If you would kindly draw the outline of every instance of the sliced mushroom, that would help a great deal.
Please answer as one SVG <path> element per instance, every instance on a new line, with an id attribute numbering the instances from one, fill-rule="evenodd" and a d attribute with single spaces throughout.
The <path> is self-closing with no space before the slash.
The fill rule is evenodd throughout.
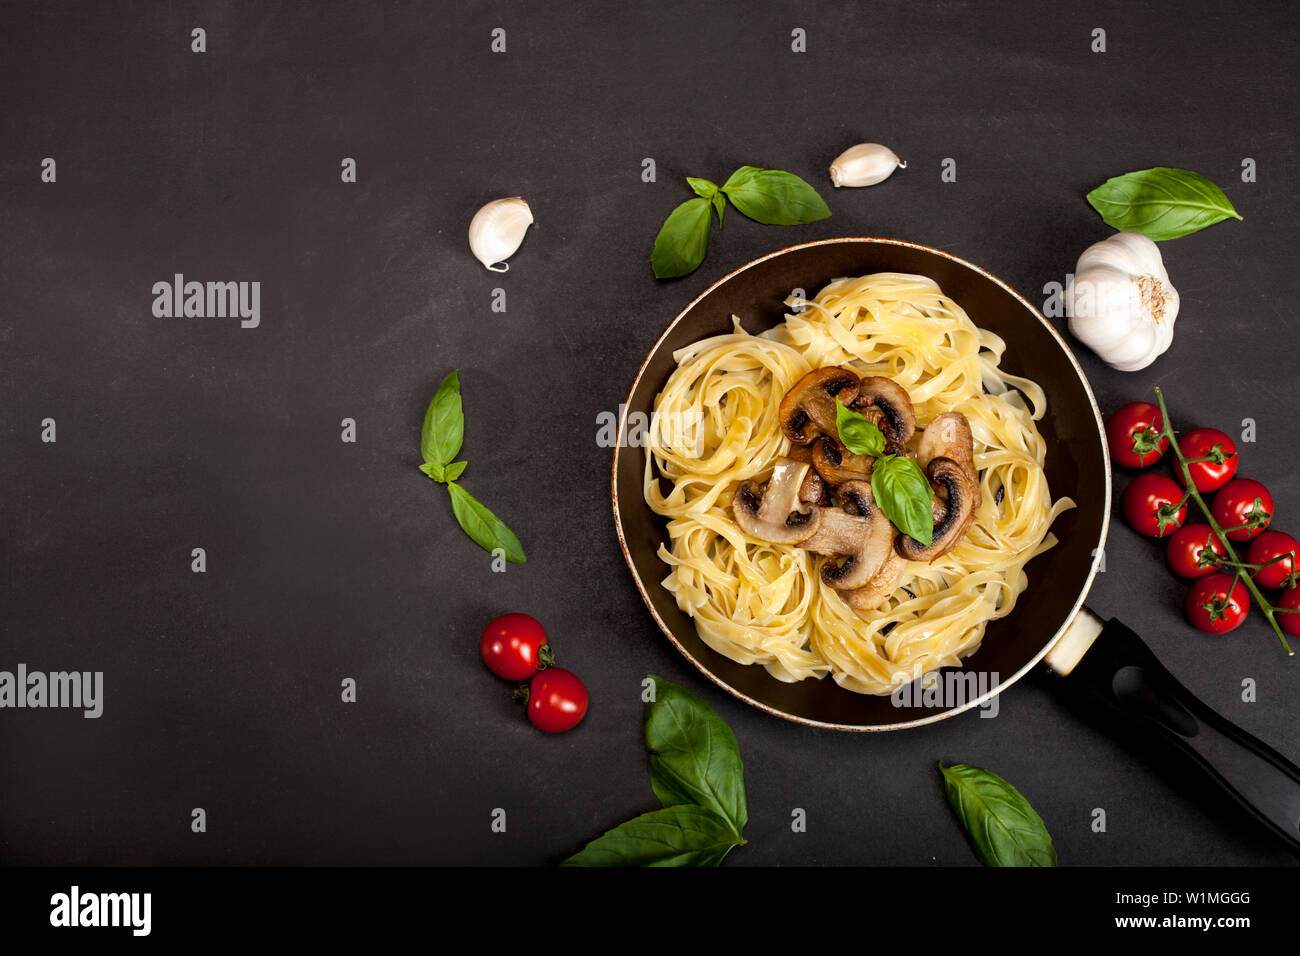
<path id="1" fill-rule="evenodd" d="M 891 379 L 881 376 L 869 376 L 861 379 L 852 407 L 872 420 L 884 433 L 887 443 L 886 452 L 893 454 L 900 454 L 915 432 L 915 419 L 910 397 L 905 389 Z"/>
<path id="2" fill-rule="evenodd" d="M 900 534 L 895 544 L 896 550 L 908 560 L 931 562 L 950 551 L 966 532 L 973 521 L 979 490 L 973 474 L 967 467 L 949 458 L 939 457 L 931 460 L 926 470 L 930 483 L 938 486 L 943 496 L 931 504 L 935 514 L 932 541 L 927 547 L 908 535 Z"/>
<path id="3" fill-rule="evenodd" d="M 886 602 L 897 588 L 908 560 L 891 547 L 890 555 L 866 586 L 846 592 L 841 596 L 852 609 L 865 611 L 876 609 Z"/>
<path id="4" fill-rule="evenodd" d="M 893 527 L 881 509 L 875 506 L 869 482 L 851 481 L 838 488 L 838 494 L 842 508 L 820 509 L 821 525 L 814 534 L 800 543 L 800 547 L 821 554 L 841 558 L 838 564 L 828 561 L 822 566 L 821 575 L 826 583 L 839 590 L 852 590 L 867 585 L 889 557 L 894 535 Z"/>
<path id="5" fill-rule="evenodd" d="M 937 458 L 948 458 L 963 466 L 972 480 L 975 490 L 974 507 L 979 508 L 981 497 L 978 479 L 973 460 L 973 436 L 968 419 L 962 413 L 948 412 L 938 416 L 925 427 L 917 448 L 917 463 L 923 468 L 927 468 L 930 462 Z"/>
<path id="6" fill-rule="evenodd" d="M 829 487 L 815 469 L 810 469 L 800 486 L 799 495 L 799 501 L 820 506 L 828 506 L 832 504 Z M 786 457 L 801 462 L 813 463 L 813 447 L 794 445 Z"/>
<path id="7" fill-rule="evenodd" d="M 736 522 L 746 534 L 763 541 L 780 544 L 799 544 L 814 534 L 821 525 L 821 511 L 815 507 L 807 511 L 799 510 L 799 491 L 811 469 L 808 463 L 785 458 L 779 458 L 769 479 L 761 489 L 751 482 L 744 482 L 737 488 L 732 501 Z"/>
<path id="8" fill-rule="evenodd" d="M 817 471 L 810 469 L 801 485 L 799 492 L 799 497 L 802 502 L 819 506 L 828 506 L 832 503 L 829 486 Z"/>
<path id="9" fill-rule="evenodd" d="M 852 453 L 833 437 L 825 434 L 814 441 L 812 447 L 812 463 L 817 473 L 827 482 L 835 486 L 853 480 L 869 481 L 875 460 L 869 456 L 857 455 Z"/>
<path id="10" fill-rule="evenodd" d="M 835 405 L 839 402 L 847 405 L 858 396 L 859 377 L 852 370 L 837 366 L 828 366 L 814 370 L 801 378 L 783 397 L 779 409 L 781 428 L 786 437 L 799 446 L 808 444 L 820 433 L 837 434 Z"/>

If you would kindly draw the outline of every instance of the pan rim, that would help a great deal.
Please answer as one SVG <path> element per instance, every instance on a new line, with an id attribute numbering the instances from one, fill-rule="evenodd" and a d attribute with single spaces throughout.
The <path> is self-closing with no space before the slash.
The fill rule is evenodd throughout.
<path id="1" fill-rule="evenodd" d="M 615 528 L 621 552 L 643 601 L 661 631 L 679 652 L 701 673 L 731 695 L 764 712 L 798 724 L 832 730 L 863 733 L 909 729 L 946 719 L 989 702 L 1036 667 L 1057 643 L 1081 609 L 1103 559 L 1103 548 L 1108 534 L 1112 499 L 1112 468 L 1100 408 L 1083 369 L 1061 333 L 1019 292 L 986 270 L 965 259 L 930 246 L 906 240 L 871 236 L 851 236 L 815 240 L 787 246 L 749 261 L 722 276 L 693 298 L 669 323 L 645 355 L 620 410 L 611 466 L 611 494 Z M 789 713 L 754 699 L 726 682 L 701 662 L 679 640 L 657 611 L 631 556 L 624 533 L 617 478 L 629 407 L 650 363 L 674 329 L 702 300 L 738 275 L 771 259 L 816 246 L 857 243 L 889 245 L 918 250 L 947 259 L 976 273 L 1007 292 L 1050 333 L 1071 364 L 1091 407 L 1103 460 L 1105 480 L 1103 518 L 1092 561 L 1077 596 L 1059 628 L 1025 664 L 991 690 L 974 699 L 921 718 L 896 723 L 867 725 L 826 722 Z"/>

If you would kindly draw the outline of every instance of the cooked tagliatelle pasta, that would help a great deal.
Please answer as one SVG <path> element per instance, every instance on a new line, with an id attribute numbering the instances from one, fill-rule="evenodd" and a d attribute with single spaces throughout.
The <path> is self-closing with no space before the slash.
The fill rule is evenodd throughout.
<path id="1" fill-rule="evenodd" d="M 957 666 L 980 645 L 988 621 L 1008 615 L 1028 583 L 1024 565 L 1057 541 L 1048 530 L 1056 516 L 1075 505 L 1069 498 L 1052 499 L 1044 471 L 1045 443 L 1034 424 L 1045 412 L 1045 395 L 1036 383 L 1000 370 L 1004 341 L 978 326 L 932 280 L 918 275 L 883 273 L 832 281 L 813 300 L 788 300 L 797 311 L 761 335 L 748 335 L 734 319 L 734 331 L 692 344 L 674 354 L 677 367 L 658 397 L 649 436 L 644 491 L 649 507 L 667 518 L 668 541 L 658 552 L 671 570 L 662 583 L 694 620 L 703 642 L 735 661 L 762 665 L 777 679 L 790 682 L 829 675 L 841 686 L 858 693 L 883 695 L 939 667 Z M 909 392 L 919 429 L 944 412 L 961 412 L 969 421 L 981 494 L 972 525 L 952 550 L 930 563 L 908 561 L 892 597 L 874 611 L 854 611 L 818 572 L 825 559 L 794 545 L 773 544 L 745 535 L 730 509 L 734 492 L 742 481 L 763 482 L 791 447 L 780 426 L 778 411 L 782 397 L 805 373 L 826 366 L 843 366 L 863 375 L 887 376 Z"/>

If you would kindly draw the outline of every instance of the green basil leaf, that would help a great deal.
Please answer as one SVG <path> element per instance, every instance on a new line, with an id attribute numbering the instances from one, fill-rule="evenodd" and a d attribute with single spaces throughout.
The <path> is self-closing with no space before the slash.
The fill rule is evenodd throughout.
<path id="1" fill-rule="evenodd" d="M 852 453 L 858 455 L 881 456 L 885 447 L 885 437 L 877 426 L 865 417 L 836 401 L 836 426 L 840 442 Z"/>
<path id="2" fill-rule="evenodd" d="M 1087 194 L 1087 201 L 1099 212 L 1106 223 L 1117 230 L 1138 232 L 1154 240 L 1168 240 L 1192 233 L 1228 218 L 1242 219 L 1221 189 L 1208 179 L 1192 171 L 1166 167 L 1155 167 L 1112 178 Z"/>
<path id="3" fill-rule="evenodd" d="M 498 548 L 503 549 L 507 560 L 513 563 L 525 563 L 525 557 L 521 544 L 515 535 L 505 524 L 461 486 L 449 481 L 448 487 L 455 516 L 466 534 L 485 550 L 491 552 Z"/>
<path id="4" fill-rule="evenodd" d="M 1057 856 L 1049 834 L 1042 820 L 1023 796 L 1001 777 L 983 769 L 962 764 L 946 767 L 940 762 L 947 799 L 968 834 L 977 857 L 987 866 L 1057 866 Z"/>
<path id="5" fill-rule="evenodd" d="M 651 258 L 652 267 L 656 278 L 672 278 L 687 275 L 699 267 L 706 255 L 711 224 L 710 200 L 698 196 L 677 206 L 666 220 L 656 238 Z"/>
<path id="6" fill-rule="evenodd" d="M 727 821 L 708 808 L 689 804 L 670 806 L 641 815 L 612 829 L 563 862 L 561 866 L 718 866 L 732 847 L 746 843 L 733 834 Z"/>
<path id="7" fill-rule="evenodd" d="M 829 218 L 831 212 L 816 190 L 804 180 L 788 172 L 743 166 L 734 173 L 722 187 L 724 193 L 742 214 L 761 223 L 776 225 L 797 225 Z"/>
<path id="8" fill-rule="evenodd" d="M 432 479 L 438 482 L 445 482 L 448 480 L 445 466 L 437 461 L 430 461 L 419 466 L 420 470 Z"/>
<path id="9" fill-rule="evenodd" d="M 871 482 L 873 497 L 888 518 L 901 531 L 927 547 L 932 543 L 933 531 L 932 491 L 926 477 L 914 460 L 905 456 L 887 455 L 878 459 L 873 468 Z"/>
<path id="10" fill-rule="evenodd" d="M 460 461 L 452 463 L 445 468 L 445 481 L 453 481 L 461 476 L 467 467 L 467 461 Z"/>
<path id="11" fill-rule="evenodd" d="M 650 752 L 649 767 L 652 789 L 666 807 L 695 804 L 714 810 L 731 828 L 732 834 L 738 841 L 747 822 L 747 806 L 740 753 L 732 730 L 703 700 L 689 690 L 664 679 L 649 675 L 655 684 L 655 699 L 646 704 L 644 726 L 646 743 Z"/>
<path id="12" fill-rule="evenodd" d="M 691 177 L 686 177 L 686 181 L 697 195 L 708 200 L 712 200 L 719 191 L 717 185 L 706 179 Z"/>
<path id="13" fill-rule="evenodd" d="M 463 443 L 464 419 L 458 373 L 455 369 L 442 380 L 428 407 L 422 428 L 421 441 L 422 456 L 425 462 L 436 462 L 445 466 L 455 458 Z"/>
<path id="14" fill-rule="evenodd" d="M 711 197 L 711 201 L 718 218 L 719 225 L 721 226 L 726 207 L 726 199 L 723 193 L 718 191 Z"/>

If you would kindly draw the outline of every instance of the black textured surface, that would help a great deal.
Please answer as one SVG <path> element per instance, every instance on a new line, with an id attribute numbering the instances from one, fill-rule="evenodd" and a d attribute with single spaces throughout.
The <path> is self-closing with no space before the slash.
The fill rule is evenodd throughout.
<path id="1" fill-rule="evenodd" d="M 1245 218 L 1161 246 L 1183 303 L 1174 348 L 1150 369 L 1125 376 L 1080 353 L 1104 410 L 1166 387 L 1180 425 L 1258 426 L 1241 470 L 1272 487 L 1282 529 L 1297 527 L 1294 282 L 1297 24 L 1281 3 L 1247 11 L 1216 4 L 991 7 L 983 4 L 529 4 L 9 4 L 0 9 L 0 307 L 4 370 L 0 428 L 4 554 L 2 668 L 104 670 L 104 717 L 92 721 L 70 711 L 0 711 L 0 860 L 10 863 L 552 863 L 614 823 L 653 806 L 640 737 L 640 678 L 651 670 L 701 691 L 735 730 L 746 764 L 751 840 L 728 864 L 974 864 L 937 782 L 936 759 L 985 765 L 1017 784 L 1048 823 L 1063 864 L 1290 863 L 1292 856 L 1079 719 L 1038 678 L 1012 688 L 993 721 L 968 714 L 913 731 L 866 737 L 811 730 L 754 712 L 701 679 L 656 631 L 619 557 L 608 502 L 609 451 L 595 444 L 597 413 L 616 409 L 643 355 L 672 316 L 710 281 L 753 257 L 798 240 L 864 233 L 911 239 L 972 259 L 1038 303 L 1088 244 L 1110 234 L 1081 196 L 1110 175 L 1157 164 L 1193 167 L 1222 185 Z M 1295 668 L 1259 618 L 1224 639 L 1199 636 L 1181 621 L 1182 585 L 1163 567 L 1160 548 L 1116 523 L 1090 606 L 1137 629 L 1176 676 L 1214 708 L 1297 760 Z M 730 213 L 700 272 L 674 284 L 655 283 L 647 263 L 651 238 L 694 174 L 720 180 L 743 163 L 790 169 L 818 185 L 835 216 L 808 227 L 763 227 Z M 478 659 L 478 631 L 493 614 L 526 610 L 546 623 L 563 662 L 588 681 L 593 709 L 577 731 L 551 739 L 531 730 Z M 438 380 L 459 366 L 468 414 L 465 484 L 517 530 L 530 561 L 499 575 L 454 525 L 445 494 L 417 471 L 419 420 Z M 153 318 L 151 285 L 178 272 L 197 279 L 261 281 L 262 324 Z M 505 278 L 486 273 L 467 253 L 464 228 L 483 201 L 523 194 L 538 219 Z M 832 192 L 823 170 L 840 149 L 864 139 L 890 144 L 910 165 L 879 188 Z M 341 158 L 356 157 L 359 182 L 340 183 Z M 491 54 L 489 32 L 506 27 L 509 52 Z M 358 703 L 339 702 L 342 678 L 358 680 Z M 357 419 L 357 444 L 339 441 L 341 418 Z M 40 183 L 40 161 L 57 159 L 58 183 Z M 207 574 L 190 573 L 193 547 L 207 549 Z M 190 52 L 191 28 L 207 29 L 207 53 Z M 640 182 L 642 158 L 658 161 L 658 183 Z M 207 810 L 207 833 L 190 832 L 191 808 Z M 808 31 L 808 53 L 789 51 L 794 27 Z M 508 312 L 489 311 L 494 287 L 507 289 Z M 1095 27 L 1107 30 L 1108 53 L 1089 52 Z M 58 443 L 40 442 L 45 417 L 57 419 Z M 1241 182 L 1242 158 L 1257 160 L 1258 182 Z M 790 832 L 794 807 L 807 810 L 807 833 Z M 506 834 L 489 830 L 495 807 L 508 811 Z M 957 182 L 940 182 L 940 162 L 956 159 Z M 1107 833 L 1089 829 L 1095 807 L 1107 810 Z M 1258 703 L 1241 702 L 1246 677 L 1258 682 Z"/>

